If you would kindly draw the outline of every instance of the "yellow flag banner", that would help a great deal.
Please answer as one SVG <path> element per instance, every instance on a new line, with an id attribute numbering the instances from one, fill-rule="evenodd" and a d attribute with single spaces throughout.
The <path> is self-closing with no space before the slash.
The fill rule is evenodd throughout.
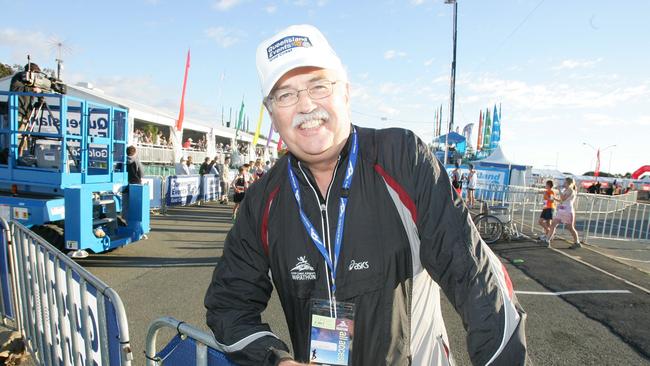
<path id="1" fill-rule="evenodd" d="M 261 127 L 263 119 L 264 109 L 264 105 L 262 102 L 260 109 L 259 117 L 257 126 L 252 145 L 254 149 L 257 144 L 257 142 L 261 131 Z"/>

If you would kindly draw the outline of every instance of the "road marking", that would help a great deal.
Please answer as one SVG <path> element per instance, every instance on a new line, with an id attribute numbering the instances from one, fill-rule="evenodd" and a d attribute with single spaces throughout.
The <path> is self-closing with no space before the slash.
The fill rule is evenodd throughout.
<path id="1" fill-rule="evenodd" d="M 548 248 L 551 250 L 556 252 L 593 269 L 598 271 L 611 277 L 621 281 L 627 284 L 643 291 L 648 294 L 650 294 L 650 290 L 626 279 L 609 272 L 601 268 L 587 262 L 583 260 L 568 254 L 564 252 L 554 248 Z"/>
<path id="2" fill-rule="evenodd" d="M 641 290 L 646 293 L 650 295 L 650 289 L 644 287 L 612 273 L 578 258 L 551 247 L 549 249 L 554 251 L 571 259 L 600 272 L 606 275 L 621 281 L 629 285 Z M 604 254 L 587 246 L 584 246 L 585 249 L 607 256 Z M 533 227 L 522 222 L 522 229 L 525 224 L 534 231 Z M 558 238 L 564 241 L 570 243 L 569 241 L 563 238 Z"/>
<path id="3" fill-rule="evenodd" d="M 613 258 L 621 259 L 621 260 L 637 262 L 644 263 L 650 263 L 650 260 L 640 260 L 628 258 L 617 256 L 611 255 L 607 255 Z"/>
<path id="4" fill-rule="evenodd" d="M 569 295 L 584 294 L 599 294 L 632 293 L 628 290 L 576 290 L 574 291 L 547 292 L 529 291 L 515 291 L 516 294 L 531 295 L 536 295 L 557 296 Z"/>

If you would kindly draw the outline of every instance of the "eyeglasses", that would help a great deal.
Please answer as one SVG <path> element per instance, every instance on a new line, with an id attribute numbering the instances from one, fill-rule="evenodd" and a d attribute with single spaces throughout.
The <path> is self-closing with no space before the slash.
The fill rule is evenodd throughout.
<path id="1" fill-rule="evenodd" d="M 299 90 L 293 89 L 283 89 L 268 97 L 268 100 L 273 102 L 279 107 L 287 107 L 292 106 L 298 103 L 300 92 L 306 91 L 309 97 L 313 100 L 323 99 L 330 96 L 332 94 L 334 85 L 339 81 L 320 80 L 314 83 L 307 88 Z"/>

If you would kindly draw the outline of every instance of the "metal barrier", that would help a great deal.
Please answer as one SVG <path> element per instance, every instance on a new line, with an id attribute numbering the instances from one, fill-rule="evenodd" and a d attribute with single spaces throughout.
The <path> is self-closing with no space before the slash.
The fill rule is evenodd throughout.
<path id="1" fill-rule="evenodd" d="M 153 321 L 149 327 L 146 340 L 146 350 L 147 366 L 157 366 L 161 365 L 170 366 L 187 366 L 191 365 L 202 366 L 237 366 L 224 356 L 225 347 L 221 345 L 217 344 L 213 336 L 194 327 L 186 323 L 177 320 L 171 317 L 163 317 Z M 157 336 L 159 331 L 164 328 L 175 329 L 178 333 L 168 344 L 164 349 L 159 352 L 156 351 Z"/>
<path id="2" fill-rule="evenodd" d="M 631 192 L 626 194 L 613 196 L 584 193 L 578 193 L 575 203 L 576 228 L 584 240 L 591 238 L 603 238 L 621 240 L 650 240 L 650 205 L 636 202 L 637 192 Z M 542 197 L 543 189 L 528 187 L 505 186 L 477 188 L 475 195 L 477 200 L 485 202 L 490 205 L 508 205 L 512 212 L 513 219 L 522 232 L 533 236 L 542 232 L 537 222 L 543 207 Z"/>
<path id="3" fill-rule="evenodd" d="M 122 301 L 114 290 L 38 236 L 19 223 L 11 221 L 10 259 L 12 288 L 15 294 L 18 329 L 24 336 L 28 350 L 38 365 L 131 365 L 132 355 L 129 341 L 127 320 Z M 4 227 L 8 226 L 4 219 L 0 219 Z"/>
<path id="4" fill-rule="evenodd" d="M 9 264 L 10 253 L 8 244 L 10 239 L 10 234 L 9 227 L 6 221 L 2 220 L 0 222 L 0 317 L 1 315 L 3 325 L 8 325 L 8 320 L 15 320 L 15 317 L 13 305 L 14 302 L 13 293 L 11 289 L 11 271 Z"/>

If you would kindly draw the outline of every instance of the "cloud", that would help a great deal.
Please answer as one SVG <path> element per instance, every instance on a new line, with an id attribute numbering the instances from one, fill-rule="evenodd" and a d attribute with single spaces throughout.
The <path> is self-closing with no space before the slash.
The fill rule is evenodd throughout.
<path id="1" fill-rule="evenodd" d="M 274 4 L 272 4 L 265 7 L 265 11 L 270 14 L 274 14 L 277 10 L 277 6 Z"/>
<path id="2" fill-rule="evenodd" d="M 418 6 L 423 4 L 427 1 L 423 0 L 411 0 L 411 4 L 416 5 L 414 6 Z"/>
<path id="3" fill-rule="evenodd" d="M 387 114 L 391 116 L 395 116 L 395 115 L 399 114 L 400 111 L 399 110 L 388 106 L 382 105 L 383 106 L 379 106 L 378 111 L 384 114 Z"/>
<path id="4" fill-rule="evenodd" d="M 212 7 L 217 10 L 222 11 L 227 11 L 234 7 L 238 5 L 243 1 L 241 0 L 219 0 L 214 3 Z"/>
<path id="5" fill-rule="evenodd" d="M 391 59 L 398 57 L 405 57 L 406 55 L 406 53 L 402 51 L 390 50 L 389 50 L 384 53 L 384 59 L 390 60 Z"/>
<path id="6" fill-rule="evenodd" d="M 436 58 L 431 58 L 427 60 L 422 64 L 427 67 L 432 65 L 432 64 L 435 59 Z"/>
<path id="7" fill-rule="evenodd" d="M 403 84 L 400 84 L 389 82 L 386 83 L 382 83 L 379 87 L 379 93 L 383 95 L 397 95 L 403 92 Z"/>
<path id="8" fill-rule="evenodd" d="M 207 37 L 214 40 L 223 48 L 227 48 L 239 42 L 244 35 L 241 31 L 234 29 L 229 29 L 219 26 L 221 27 L 211 27 L 205 30 L 204 32 Z"/>
<path id="9" fill-rule="evenodd" d="M 551 68 L 554 70 L 570 69 L 583 68 L 589 68 L 594 66 L 603 60 L 602 57 L 594 60 L 578 60 L 568 59 L 563 61 L 558 65 Z"/>
<path id="10" fill-rule="evenodd" d="M 10 28 L 0 29 L 0 46 L 5 46 L 11 50 L 11 60 L 2 60 L 5 62 L 17 63 L 21 64 L 26 63 L 26 55 L 31 55 L 33 61 L 37 63 L 42 62 L 50 56 L 52 52 L 51 46 L 54 39 L 59 37 L 51 36 L 47 36 L 40 32 L 27 31 Z"/>
<path id="11" fill-rule="evenodd" d="M 468 90 L 483 96 L 485 100 L 501 100 L 506 101 L 525 109 L 543 110 L 554 108 L 599 108 L 620 106 L 625 103 L 650 98 L 650 80 L 637 85 L 614 88 L 608 84 L 598 87 L 591 85 L 571 85 L 559 82 L 532 84 L 519 80 L 510 80 L 484 76 L 473 79 L 469 76 L 457 79 L 457 84 L 466 86 Z"/>

